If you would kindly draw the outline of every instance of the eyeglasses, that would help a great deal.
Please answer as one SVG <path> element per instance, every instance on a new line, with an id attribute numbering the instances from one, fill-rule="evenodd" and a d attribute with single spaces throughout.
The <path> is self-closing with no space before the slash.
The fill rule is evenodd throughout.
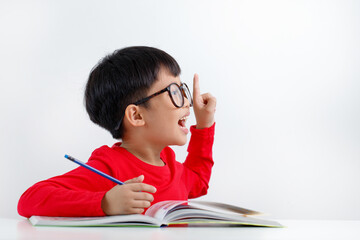
<path id="1" fill-rule="evenodd" d="M 190 106 L 191 107 L 193 103 L 192 101 L 192 97 L 190 91 L 188 87 L 184 82 L 180 86 L 176 83 L 171 83 L 170 85 L 163 89 L 153 94 L 138 101 L 132 104 L 139 105 L 143 103 L 144 103 L 154 97 L 163 93 L 167 91 L 169 94 L 173 104 L 176 106 L 174 107 L 180 108 L 184 106 L 185 101 L 184 97 L 185 97 L 189 100 Z"/>
<path id="2" fill-rule="evenodd" d="M 193 106 L 193 102 L 192 97 L 190 91 L 188 87 L 185 83 L 181 83 L 180 87 L 177 83 L 171 83 L 170 85 L 163 89 L 149 96 L 139 100 L 132 104 L 137 105 L 143 104 L 152 98 L 163 93 L 167 91 L 168 92 L 172 102 L 173 103 L 175 107 L 180 108 L 184 106 L 185 102 L 185 98 L 187 98 L 191 107 Z M 124 116 L 122 116 L 118 124 L 114 130 L 118 130 L 120 127 Z"/>

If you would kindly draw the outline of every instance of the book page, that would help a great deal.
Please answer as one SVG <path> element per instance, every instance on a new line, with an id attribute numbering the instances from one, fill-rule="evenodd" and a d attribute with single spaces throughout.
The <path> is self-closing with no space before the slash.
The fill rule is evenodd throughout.
<path id="1" fill-rule="evenodd" d="M 159 202 L 153 205 L 146 211 L 145 215 L 148 216 L 158 219 L 158 220 L 163 221 L 168 212 L 172 210 L 176 207 L 182 204 L 186 204 L 188 202 L 186 201 L 161 201 L 163 202 Z"/>
<path id="2" fill-rule="evenodd" d="M 137 214 L 132 214 L 128 215 L 121 215 L 98 217 L 57 217 L 37 216 L 33 216 L 28 220 L 35 226 L 131 226 L 159 226 L 162 224 L 158 220 L 145 215 Z"/>
<path id="3" fill-rule="evenodd" d="M 211 211 L 221 212 L 228 213 L 233 213 L 245 215 L 263 215 L 261 214 L 263 213 L 252 210 L 235 206 L 233 205 L 222 203 L 217 202 L 201 201 L 190 200 L 188 204 L 193 207 L 204 209 Z"/>

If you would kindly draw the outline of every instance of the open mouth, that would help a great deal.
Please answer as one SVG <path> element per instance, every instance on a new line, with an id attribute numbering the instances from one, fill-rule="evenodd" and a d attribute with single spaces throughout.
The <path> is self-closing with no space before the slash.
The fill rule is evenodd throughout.
<path id="1" fill-rule="evenodd" d="M 186 128 L 186 122 L 189 117 L 190 116 L 186 116 L 182 117 L 178 122 L 178 125 L 183 128 Z"/>

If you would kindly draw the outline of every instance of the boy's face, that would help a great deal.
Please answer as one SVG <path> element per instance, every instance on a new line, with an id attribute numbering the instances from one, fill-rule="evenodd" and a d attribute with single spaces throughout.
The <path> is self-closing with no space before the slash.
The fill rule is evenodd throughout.
<path id="1" fill-rule="evenodd" d="M 177 145 L 184 145 L 187 140 L 187 135 L 189 131 L 185 126 L 186 120 L 190 113 L 190 104 L 187 98 L 184 98 L 184 106 L 181 108 L 176 107 L 172 102 L 168 92 L 165 92 L 149 100 L 149 108 L 144 108 L 143 111 L 145 122 L 145 136 L 153 143 L 160 146 Z M 180 77 L 174 77 L 168 72 L 166 68 L 161 68 L 158 74 L 158 79 L 149 90 L 148 96 L 165 88 L 173 83 L 181 84 Z"/>

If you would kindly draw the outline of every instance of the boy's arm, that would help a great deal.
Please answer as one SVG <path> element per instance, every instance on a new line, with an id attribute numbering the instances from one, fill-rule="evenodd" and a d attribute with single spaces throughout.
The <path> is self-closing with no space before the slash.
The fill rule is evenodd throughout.
<path id="1" fill-rule="evenodd" d="M 97 175 L 82 167 L 78 167 L 70 172 L 36 183 L 24 192 L 20 198 L 18 204 L 18 213 L 25 217 L 29 217 L 33 215 L 56 216 L 102 216 L 104 213 L 101 208 L 101 201 L 107 191 L 115 184 Z M 89 165 L 102 171 L 110 174 L 106 166 L 102 162 L 94 160 L 88 162 Z"/>
<path id="2" fill-rule="evenodd" d="M 192 134 L 188 148 L 189 153 L 185 162 L 184 163 L 184 173 L 189 194 L 189 198 L 198 197 L 207 193 L 208 185 L 210 178 L 212 165 L 213 167 L 212 148 L 214 139 L 215 123 L 214 116 L 216 108 L 216 98 L 211 95 L 210 93 L 200 94 L 199 77 L 195 73 L 193 81 L 193 107 L 197 123 L 195 128 L 193 125 L 190 130 Z"/>
<path id="3" fill-rule="evenodd" d="M 194 198 L 199 197 L 207 193 L 208 185 L 210 179 L 212 166 L 213 166 L 214 162 L 213 163 L 212 149 L 214 138 L 215 126 L 215 122 L 210 128 L 201 129 L 197 129 L 193 125 L 190 129 L 192 133 L 188 148 L 188 155 L 185 162 L 183 163 L 184 169 L 184 175 L 185 183 L 189 193 L 189 198 Z"/>
<path id="4" fill-rule="evenodd" d="M 69 172 L 37 183 L 24 192 L 18 203 L 18 213 L 25 217 L 29 217 L 33 215 L 54 216 L 100 216 L 118 214 L 140 213 L 144 211 L 144 208 L 149 206 L 153 198 L 148 192 L 155 192 L 154 187 L 147 184 L 142 183 L 143 176 L 128 180 L 124 185 L 117 185 L 111 181 L 82 167 L 79 167 Z M 112 175 L 111 168 L 106 162 L 99 160 L 94 154 L 87 164 L 107 174 Z"/>
<path id="5" fill-rule="evenodd" d="M 105 215 L 101 208 L 100 203 L 106 192 L 107 191 L 98 192 L 84 191 L 78 191 L 65 188 L 57 183 L 46 180 L 35 184 L 26 191 L 21 197 L 18 203 L 18 213 L 22 216 L 28 218 L 33 215 L 50 216 L 103 216 Z"/>

